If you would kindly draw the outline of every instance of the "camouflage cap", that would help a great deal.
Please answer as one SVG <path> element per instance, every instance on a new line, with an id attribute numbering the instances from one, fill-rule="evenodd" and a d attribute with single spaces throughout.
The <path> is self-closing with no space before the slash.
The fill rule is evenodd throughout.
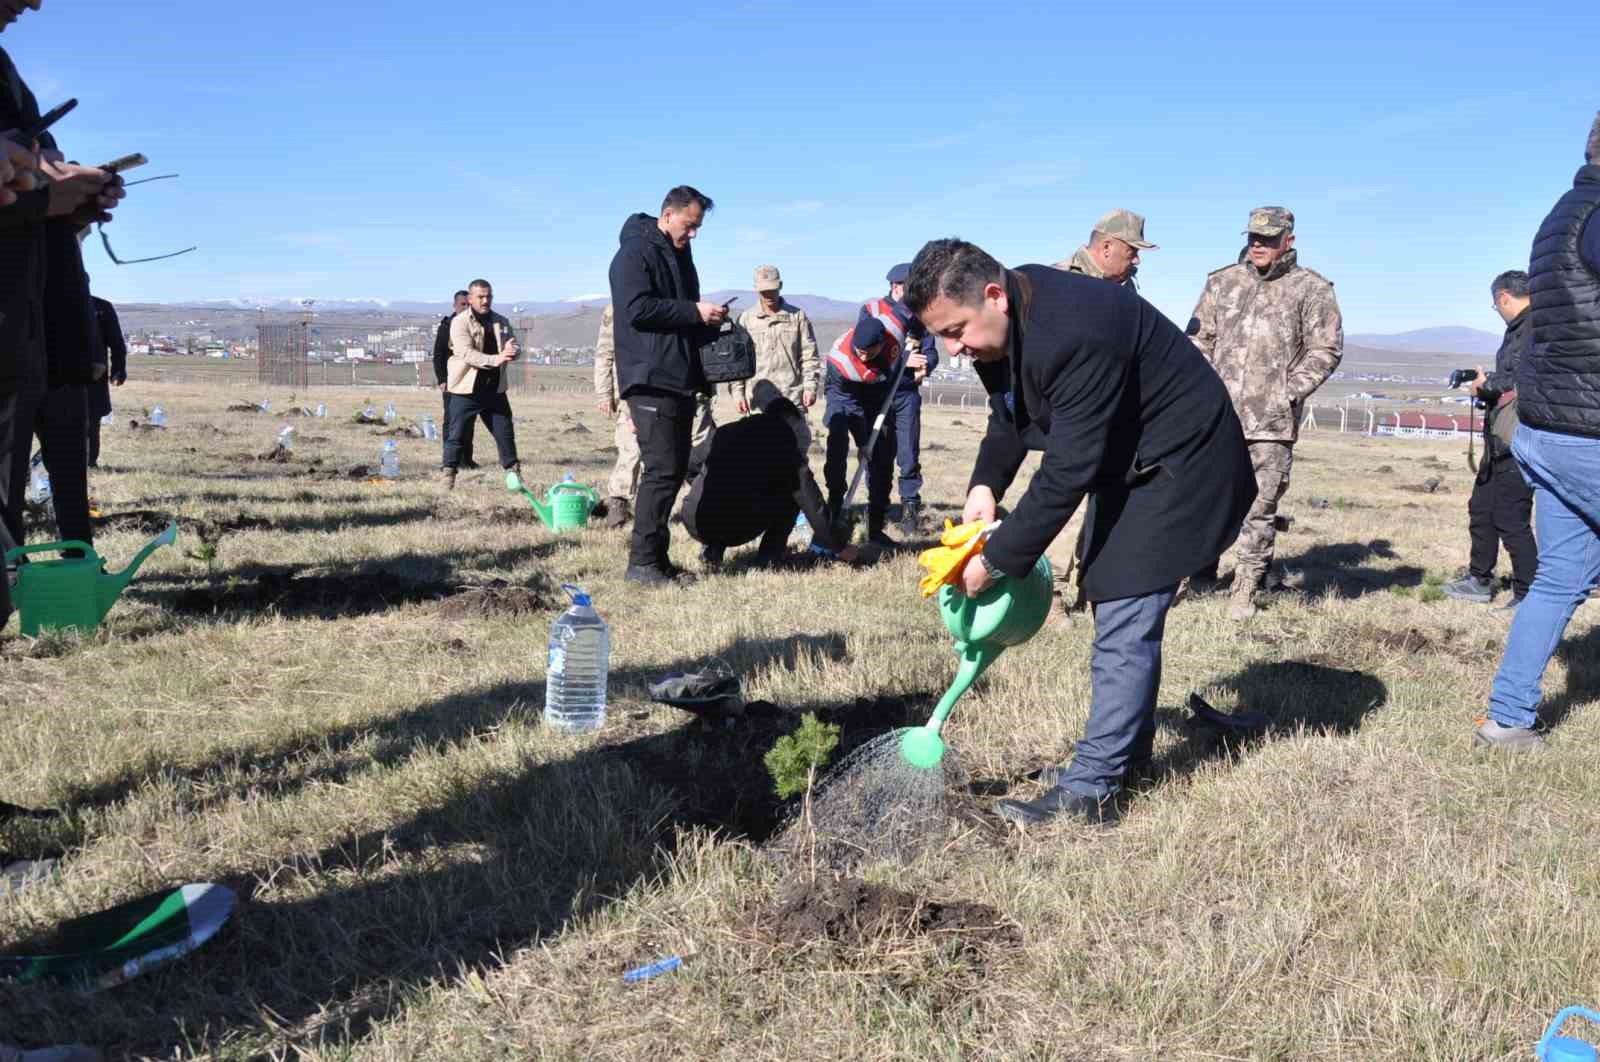
<path id="1" fill-rule="evenodd" d="M 1140 250 L 1159 249 L 1157 245 L 1145 240 L 1144 235 L 1145 218 L 1141 215 L 1124 209 L 1115 209 L 1101 217 L 1094 226 L 1094 231 L 1109 236 L 1119 239 Z"/>
<path id="2" fill-rule="evenodd" d="M 755 268 L 753 288 L 756 292 L 781 290 L 782 285 L 781 277 L 777 267 L 770 265 L 763 265 Z"/>
<path id="3" fill-rule="evenodd" d="M 1287 208 L 1275 206 L 1264 206 L 1253 210 L 1250 215 L 1249 223 L 1244 235 L 1261 235 L 1270 237 L 1293 232 L 1295 219 L 1293 213 Z"/>

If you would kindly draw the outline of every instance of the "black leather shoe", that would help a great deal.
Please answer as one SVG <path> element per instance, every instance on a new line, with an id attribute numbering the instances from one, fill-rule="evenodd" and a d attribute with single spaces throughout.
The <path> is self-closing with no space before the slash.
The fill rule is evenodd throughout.
<path id="1" fill-rule="evenodd" d="M 653 588 L 674 585 L 672 576 L 656 567 L 630 565 L 625 572 L 624 579 L 625 583 L 631 583 Z"/>
<path id="2" fill-rule="evenodd" d="M 1068 774 L 1070 764 L 1043 768 L 1037 775 L 1037 781 L 1045 787 L 1052 788 L 1059 786 Z M 1128 762 L 1125 773 L 1126 778 L 1141 775 L 1148 775 L 1152 773 L 1154 760 L 1152 755 L 1132 756 Z"/>
<path id="3" fill-rule="evenodd" d="M 1049 790 L 1034 801 L 1002 800 L 997 803 L 997 815 L 1020 826 L 1043 825 L 1064 816 L 1079 819 L 1090 825 L 1103 826 L 1115 825 L 1119 817 L 1113 798 L 1098 798 L 1074 793 L 1058 786 Z"/>

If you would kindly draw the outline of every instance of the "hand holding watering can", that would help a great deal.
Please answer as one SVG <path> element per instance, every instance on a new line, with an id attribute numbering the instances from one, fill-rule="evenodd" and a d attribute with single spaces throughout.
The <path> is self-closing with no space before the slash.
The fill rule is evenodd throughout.
<path id="1" fill-rule="evenodd" d="M 997 499 L 989 487 L 978 485 L 970 490 L 963 513 L 962 525 L 978 523 L 987 526 L 992 531 L 997 515 Z M 971 555 L 963 568 L 958 585 L 968 598 L 975 598 L 993 584 L 995 575 L 983 560 L 981 550 Z"/>

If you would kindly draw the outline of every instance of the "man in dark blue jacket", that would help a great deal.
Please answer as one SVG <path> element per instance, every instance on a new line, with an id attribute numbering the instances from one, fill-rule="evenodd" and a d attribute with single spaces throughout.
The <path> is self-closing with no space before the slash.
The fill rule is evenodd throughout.
<path id="1" fill-rule="evenodd" d="M 921 387 L 924 380 L 939 366 L 936 341 L 904 303 L 905 288 L 910 274 L 910 263 L 902 263 L 891 268 L 887 275 L 890 303 L 906 326 L 908 363 L 895 394 L 892 412 L 895 427 L 896 457 L 899 468 L 899 492 L 902 505 L 901 531 L 908 536 L 916 536 L 922 529 L 920 493 L 923 483 L 920 465 Z"/>
<path id="2" fill-rule="evenodd" d="M 958 239 L 926 244 L 913 263 L 907 303 L 954 357 L 969 352 L 990 397 L 990 418 L 971 479 L 963 520 L 991 522 L 1031 449 L 1044 452 L 1025 492 L 979 554 L 963 570 L 959 587 L 975 597 L 999 578 L 1027 576 L 1086 496 L 1091 497 L 1081 585 L 1095 615 L 1090 719 L 1069 767 L 1054 771 L 1054 786 L 1034 802 L 1002 801 L 1000 815 L 1024 825 L 1065 813 L 1103 822 L 1115 816 L 1111 799 L 1131 765 L 1151 757 L 1165 620 L 1181 579 L 1218 557 L 1236 537 L 1257 492 L 1253 468 L 1228 391 L 1197 348 L 1150 304 L 1128 288 L 1038 264 L 1007 270 L 979 248 Z"/>
<path id="3" fill-rule="evenodd" d="M 701 302 L 699 280 L 690 248 L 714 202 L 691 186 L 679 186 L 666 193 L 659 217 L 636 213 L 625 222 L 609 273 L 614 320 L 618 394 L 627 401 L 639 443 L 642 468 L 638 489 L 626 581 L 655 586 L 669 584 L 678 573 L 669 560 L 669 514 L 687 473 L 699 393 L 710 391 L 696 354 L 728 317 L 728 306 Z"/>
<path id="4" fill-rule="evenodd" d="M 1513 621 L 1489 701 L 1488 719 L 1474 731 L 1474 747 L 1538 752 L 1547 746 L 1537 727 L 1542 675 L 1574 611 L 1600 579 L 1600 366 L 1600 117 L 1598 113 L 1587 140 L 1586 163 L 1577 173 L 1572 189 L 1560 198 L 1535 235 L 1528 269 L 1533 345 L 1521 361 L 1516 378 L 1519 422 L 1511 450 L 1533 491 L 1539 553 L 1537 573 Z"/>

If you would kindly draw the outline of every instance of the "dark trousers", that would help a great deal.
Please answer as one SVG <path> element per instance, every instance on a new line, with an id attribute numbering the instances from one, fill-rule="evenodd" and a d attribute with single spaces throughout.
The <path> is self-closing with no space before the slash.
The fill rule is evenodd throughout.
<path id="1" fill-rule="evenodd" d="M 922 400 L 920 390 L 901 389 L 896 393 L 892 409 L 896 444 L 896 458 L 899 469 L 899 495 L 902 503 L 919 502 L 923 482 L 920 464 L 920 440 Z"/>
<path id="2" fill-rule="evenodd" d="M 848 484 L 848 461 L 852 440 L 858 450 L 864 450 L 872 431 L 872 422 L 888 393 L 882 390 L 868 393 L 860 400 L 830 392 L 824 420 L 827 431 L 827 439 L 824 478 L 830 506 L 837 520 Z M 867 459 L 868 519 L 880 525 L 888 507 L 893 475 L 896 446 L 896 433 L 893 419 L 887 418 L 873 453 Z"/>
<path id="3" fill-rule="evenodd" d="M 33 436 L 38 435 L 45 470 L 49 474 L 59 540 L 92 541 L 92 529 L 88 512 L 87 471 L 87 397 L 84 385 L 56 387 L 30 398 L 19 399 L 9 434 L 11 450 L 8 456 L 12 486 L 5 500 L 4 523 L 13 542 L 23 544 L 23 501 L 30 474 L 28 466 Z"/>
<path id="4" fill-rule="evenodd" d="M 20 528 L 23 495 L 27 486 L 31 436 L 18 430 L 17 425 L 22 417 L 29 416 L 35 397 L 14 393 L 0 393 L 0 556 L 23 544 Z M 0 566 L 0 629 L 10 615 L 9 580 Z M 14 510 L 16 515 L 15 523 L 12 516 Z"/>
<path id="5" fill-rule="evenodd" d="M 512 412 L 506 394 L 492 394 L 482 395 L 451 395 L 447 408 L 448 422 L 443 457 L 444 466 L 449 469 L 458 469 L 462 459 L 463 439 L 470 438 L 471 422 L 474 417 L 482 417 L 494 436 L 502 467 L 508 469 L 518 464 Z"/>
<path id="6" fill-rule="evenodd" d="M 1155 732 L 1155 710 L 1161 675 L 1164 623 L 1177 589 L 1175 585 L 1142 596 L 1094 603 L 1095 636 L 1091 656 L 1091 707 L 1084 737 L 1077 745 L 1073 759 L 1059 786 L 1078 794 L 1102 799 L 1118 789 L 1131 761 L 1150 758 Z"/>
<path id="7" fill-rule="evenodd" d="M 1498 558 L 1499 544 L 1503 542 L 1511 560 L 1513 593 L 1518 597 L 1525 595 L 1537 571 L 1538 549 L 1532 529 L 1533 494 L 1513 458 L 1507 455 L 1483 462 L 1468 505 L 1471 544 L 1470 571 L 1474 576 L 1486 580 L 1492 578 Z"/>
<path id="8" fill-rule="evenodd" d="M 459 443 L 458 460 L 460 465 L 470 465 L 474 462 L 473 451 L 475 423 L 470 417 L 465 424 L 464 433 Z M 443 394 L 443 418 L 441 422 L 444 426 L 443 439 L 448 442 L 451 419 L 451 411 L 453 395 L 446 390 Z M 489 426 L 488 417 L 483 417 L 485 425 Z"/>
<path id="9" fill-rule="evenodd" d="M 634 392 L 626 398 L 636 431 L 642 465 L 634 508 L 634 523 L 630 545 L 629 566 L 667 569 L 670 542 L 669 519 L 672 507 L 687 474 L 697 404 L 694 397 L 664 393 Z"/>
<path id="10" fill-rule="evenodd" d="M 86 431 L 87 459 L 88 467 L 98 467 L 98 460 L 101 448 L 101 419 L 91 415 L 87 419 Z"/>

